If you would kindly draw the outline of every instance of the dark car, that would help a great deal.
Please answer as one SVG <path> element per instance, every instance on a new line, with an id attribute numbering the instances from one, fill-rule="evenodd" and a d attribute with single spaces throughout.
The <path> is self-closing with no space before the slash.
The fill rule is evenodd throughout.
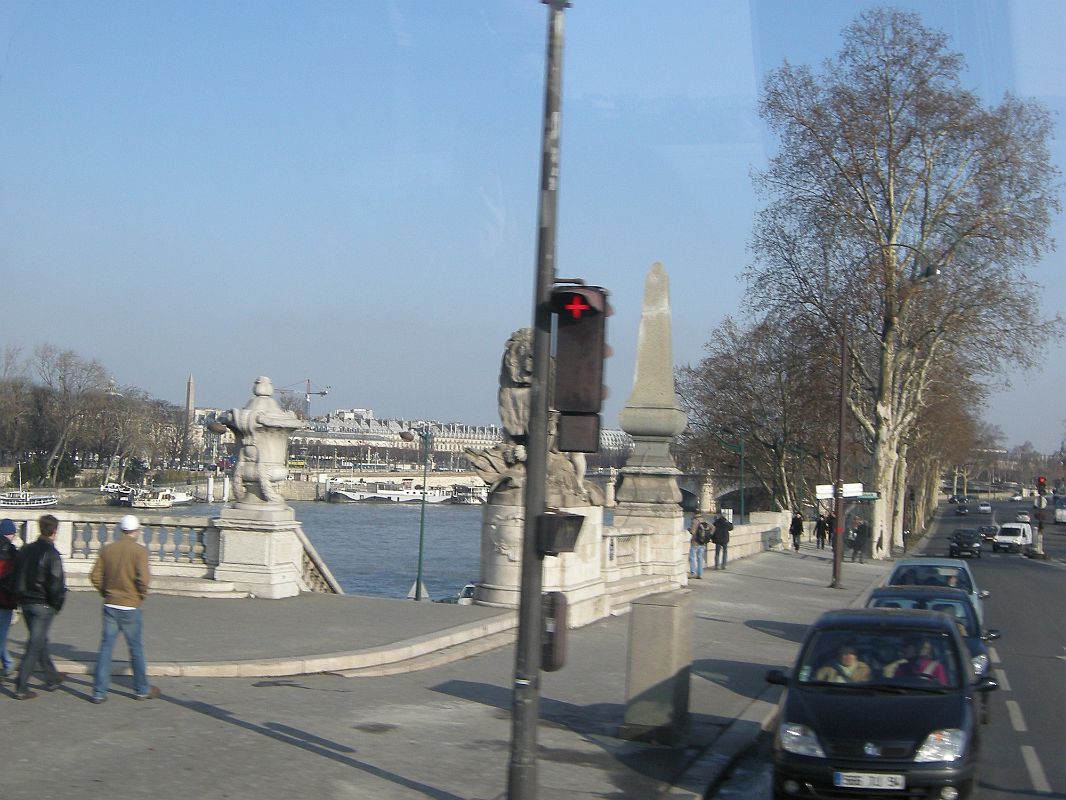
<path id="1" fill-rule="evenodd" d="M 961 528 L 953 530 L 949 542 L 949 557 L 956 558 L 964 556 L 981 557 L 983 537 L 977 529 Z"/>
<path id="2" fill-rule="evenodd" d="M 974 673 L 978 677 L 987 673 L 989 665 L 988 649 L 984 642 L 999 639 L 999 630 L 982 631 L 970 595 L 962 590 L 943 587 L 923 586 L 906 587 L 898 586 L 885 586 L 873 589 L 867 598 L 866 606 L 871 608 L 924 609 L 944 612 L 954 619 L 969 652 Z"/>
<path id="3" fill-rule="evenodd" d="M 983 541 L 990 542 L 994 540 L 998 529 L 998 525 L 982 525 L 977 528 L 978 533 L 982 536 Z"/>
<path id="4" fill-rule="evenodd" d="M 964 503 L 959 503 L 955 509 L 955 515 L 969 515 L 969 506 Z"/>
<path id="5" fill-rule="evenodd" d="M 786 687 L 777 709 L 773 747 L 773 797 L 778 800 L 789 798 L 865 798 L 870 796 L 945 797 L 946 788 L 956 789 L 952 796 L 966 800 L 976 789 L 980 745 L 978 695 L 999 687 L 988 675 L 975 678 L 967 649 L 953 619 L 940 611 L 873 609 L 836 610 L 822 614 L 808 631 L 791 673 L 771 669 L 766 681 Z"/>

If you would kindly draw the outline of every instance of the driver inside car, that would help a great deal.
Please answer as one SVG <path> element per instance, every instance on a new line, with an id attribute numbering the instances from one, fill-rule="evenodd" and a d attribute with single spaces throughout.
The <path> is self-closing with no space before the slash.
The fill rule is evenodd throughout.
<path id="1" fill-rule="evenodd" d="M 869 681 L 871 674 L 871 670 L 867 664 L 859 660 L 855 647 L 845 644 L 839 648 L 836 659 L 822 667 L 816 672 L 815 679 L 819 681 L 837 683 L 859 683 Z"/>

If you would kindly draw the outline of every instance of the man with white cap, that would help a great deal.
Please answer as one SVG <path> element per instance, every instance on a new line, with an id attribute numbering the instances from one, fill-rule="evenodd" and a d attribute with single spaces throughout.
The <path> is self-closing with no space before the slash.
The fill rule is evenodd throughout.
<path id="1" fill-rule="evenodd" d="M 126 514 L 118 521 L 122 537 L 102 549 L 91 571 L 90 580 L 104 598 L 102 638 L 94 673 L 92 703 L 102 703 L 106 700 L 111 676 L 113 647 L 119 632 L 123 634 L 129 650 L 131 668 L 133 673 L 135 700 L 146 700 L 160 696 L 158 687 L 149 685 L 143 643 L 143 618 L 141 605 L 148 593 L 150 578 L 147 550 L 140 541 L 142 531 L 138 517 Z"/>

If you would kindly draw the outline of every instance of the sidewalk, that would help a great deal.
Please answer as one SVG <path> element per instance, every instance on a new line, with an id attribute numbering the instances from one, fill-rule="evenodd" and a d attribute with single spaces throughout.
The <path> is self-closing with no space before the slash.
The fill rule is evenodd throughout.
<path id="1" fill-rule="evenodd" d="M 73 594 L 52 630 L 53 652 L 72 677 L 59 691 L 24 702 L 13 701 L 6 683 L 0 702 L 14 738 L 4 799 L 129 796 L 165 800 L 188 797 L 287 800 L 294 798 L 505 798 L 511 736 L 510 704 L 514 662 L 512 613 L 490 609 L 373 598 L 311 595 L 285 600 L 216 600 L 154 596 L 146 604 L 146 650 L 163 698 L 145 703 L 132 702 L 129 677 L 116 677 L 108 703 L 98 707 L 86 702 L 99 629 L 99 599 L 89 594 Z M 827 554 L 805 543 L 800 553 L 776 550 L 732 563 L 726 572 L 708 571 L 702 581 L 693 581 L 693 655 L 689 746 L 673 748 L 631 743 L 614 737 L 624 713 L 629 617 L 611 618 L 569 633 L 566 667 L 541 676 L 538 776 L 540 798 L 700 798 L 757 733 L 777 694 L 763 680 L 766 669 L 788 665 L 808 624 L 823 610 L 853 604 L 887 569 L 889 562 L 844 565 L 844 590 L 827 589 L 832 568 Z M 11 631 L 15 652 L 21 652 L 24 627 Z"/>

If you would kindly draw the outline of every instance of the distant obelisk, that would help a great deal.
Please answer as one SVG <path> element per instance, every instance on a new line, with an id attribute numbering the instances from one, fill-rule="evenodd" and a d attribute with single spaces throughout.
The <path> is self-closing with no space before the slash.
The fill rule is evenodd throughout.
<path id="1" fill-rule="evenodd" d="M 186 416 L 186 426 L 191 427 L 193 423 L 195 414 L 194 398 L 195 393 L 193 376 L 190 374 L 187 381 L 186 402 L 186 406 L 185 410 Z"/>

